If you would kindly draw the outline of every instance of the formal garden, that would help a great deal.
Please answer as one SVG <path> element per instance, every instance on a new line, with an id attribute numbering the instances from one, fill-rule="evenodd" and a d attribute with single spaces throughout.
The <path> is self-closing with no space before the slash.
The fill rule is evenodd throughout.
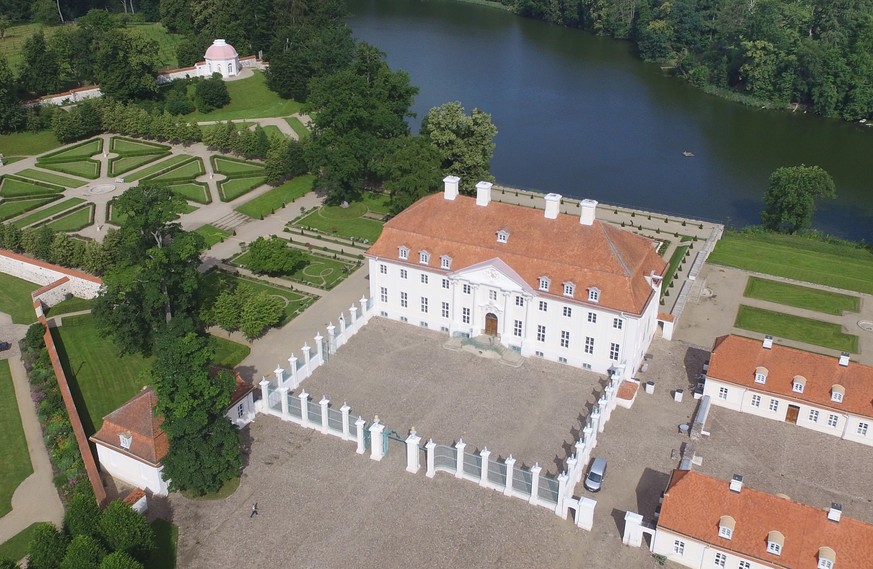
<path id="1" fill-rule="evenodd" d="M 210 159 L 213 170 L 216 174 L 222 175 L 226 178 L 217 183 L 220 199 L 226 202 L 232 201 L 244 195 L 265 183 L 265 175 L 264 166 L 258 163 L 214 154 Z"/>
<path id="2" fill-rule="evenodd" d="M 362 200 L 337 206 L 321 206 L 303 214 L 291 222 L 291 226 L 316 232 L 332 237 L 339 237 L 366 243 L 374 243 L 381 233 L 384 222 L 389 213 L 388 195 L 368 192 L 362 196 Z"/>

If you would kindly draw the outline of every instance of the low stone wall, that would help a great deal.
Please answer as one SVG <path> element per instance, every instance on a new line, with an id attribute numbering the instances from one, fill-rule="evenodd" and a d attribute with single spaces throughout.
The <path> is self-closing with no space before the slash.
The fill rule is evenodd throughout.
<path id="1" fill-rule="evenodd" d="M 102 285 L 102 279 L 86 273 L 37 260 L 7 250 L 0 250 L 0 272 L 7 274 L 35 283 L 52 287 L 62 286 L 57 282 L 65 278 L 68 280 L 63 284 L 67 287 L 64 294 L 70 294 L 78 298 L 89 299 L 95 298 L 98 294 Z"/>

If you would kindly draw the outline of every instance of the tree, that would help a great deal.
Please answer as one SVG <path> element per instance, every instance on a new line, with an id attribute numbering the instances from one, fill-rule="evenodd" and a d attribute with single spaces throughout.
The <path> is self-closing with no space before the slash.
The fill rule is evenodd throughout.
<path id="1" fill-rule="evenodd" d="M 228 332 L 232 332 L 239 329 L 240 321 L 241 308 L 239 300 L 240 298 L 239 289 L 243 287 L 237 287 L 237 291 L 232 291 L 224 290 L 216 299 L 212 308 L 211 319 L 220 327 Z"/>
<path id="2" fill-rule="evenodd" d="M 14 87 L 15 83 L 12 72 L 5 57 L 0 56 L 0 134 L 5 134 L 19 130 L 23 126 L 24 120 L 24 115 Z"/>
<path id="3" fill-rule="evenodd" d="M 259 274 L 277 275 L 290 274 L 296 271 L 304 261 L 302 253 L 290 247 L 287 241 L 277 236 L 273 236 L 269 239 L 259 237 L 249 245 L 247 266 L 252 271 Z"/>
<path id="4" fill-rule="evenodd" d="M 266 155 L 265 167 L 266 183 L 276 186 L 291 178 L 307 173 L 308 168 L 305 157 L 305 153 L 303 145 L 300 141 L 289 138 L 274 138 Z"/>
<path id="5" fill-rule="evenodd" d="M 40 23 L 48 25 L 54 25 L 62 22 L 59 9 L 57 7 L 56 0 L 34 0 L 31 12 L 33 19 Z"/>
<path id="6" fill-rule="evenodd" d="M 389 192 L 391 197 L 390 214 L 395 215 L 422 197 L 438 190 L 442 176 L 440 154 L 428 138 L 422 136 L 399 137 L 387 143 L 384 154 L 378 160 L 377 171 L 382 179 L 385 187 Z"/>
<path id="7" fill-rule="evenodd" d="M 52 93 L 59 89 L 60 66 L 57 55 L 52 51 L 48 49 L 44 35 L 42 31 L 32 35 L 25 41 L 23 51 L 23 60 L 19 80 L 24 90 L 37 95 Z"/>
<path id="8" fill-rule="evenodd" d="M 17 562 L 7 558 L 0 558 L 0 569 L 20 569 Z"/>
<path id="9" fill-rule="evenodd" d="M 779 168 L 772 173 L 769 180 L 769 186 L 764 196 L 765 209 L 761 213 L 762 225 L 769 230 L 787 233 L 793 233 L 810 228 L 815 207 L 815 198 L 836 198 L 836 190 L 834 182 L 828 173 L 820 166 L 796 166 Z"/>
<path id="10" fill-rule="evenodd" d="M 222 79 L 220 74 L 214 73 L 212 77 L 197 82 L 195 86 L 195 99 L 197 107 L 200 112 L 207 113 L 227 105 L 231 100 L 225 83 Z"/>
<path id="11" fill-rule="evenodd" d="M 106 552 L 98 542 L 92 537 L 85 535 L 79 535 L 72 538 L 68 546 L 64 557 L 59 566 L 59 569 L 98 569 L 100 563 Z"/>
<path id="12" fill-rule="evenodd" d="M 48 225 L 43 225 L 38 228 L 26 231 L 22 237 L 22 247 L 26 253 L 40 259 L 47 260 L 51 259 L 52 245 L 54 238 L 54 233 Z"/>
<path id="13" fill-rule="evenodd" d="M 69 501 L 64 516 L 64 526 L 68 534 L 72 536 L 81 535 L 87 535 L 93 537 L 98 536 L 98 522 L 101 517 L 101 511 L 92 492 L 88 491 L 79 491 L 74 494 Z"/>
<path id="14" fill-rule="evenodd" d="M 99 519 L 99 531 L 101 536 L 110 549 L 117 552 L 123 552 L 139 560 L 145 560 L 154 548 L 154 533 L 146 518 L 121 501 L 115 500 L 106 507 Z"/>
<path id="15" fill-rule="evenodd" d="M 239 432 L 225 416 L 221 415 L 213 420 L 207 428 L 195 437 L 188 437 L 172 440 L 168 453 L 162 461 L 165 475 L 171 478 L 170 487 L 172 491 L 189 491 L 198 496 L 218 491 L 224 483 L 239 475 L 242 465 Z"/>
<path id="16" fill-rule="evenodd" d="M 432 108 L 422 120 L 421 134 L 427 136 L 440 153 L 443 174 L 459 176 L 461 180 L 460 189 L 469 195 L 475 192 L 475 184 L 481 181 L 493 181 L 490 171 L 490 163 L 495 145 L 493 141 L 498 129 L 493 125 L 490 115 L 478 109 L 473 109 L 471 115 L 467 115 L 461 103 L 456 101 L 448 103 Z"/>
<path id="17" fill-rule="evenodd" d="M 157 93 L 157 83 L 155 77 L 160 61 L 158 54 L 159 47 L 157 42 L 143 35 L 132 33 L 124 29 L 113 29 L 104 34 L 96 55 L 99 82 L 104 95 L 123 101 L 152 96 Z"/>
<path id="18" fill-rule="evenodd" d="M 64 558 L 67 547 L 67 538 L 54 524 L 47 522 L 37 524 L 32 535 L 29 548 L 28 565 L 29 569 L 57 569 Z"/>
<path id="19" fill-rule="evenodd" d="M 160 11 L 161 23 L 166 27 L 169 32 L 188 35 L 194 31 L 193 26 L 193 18 L 189 0 L 160 0 Z"/>
<path id="20" fill-rule="evenodd" d="M 0 39 L 4 39 L 6 31 L 10 28 L 12 24 L 11 20 L 8 16 L 4 14 L 0 14 Z"/>
<path id="21" fill-rule="evenodd" d="M 104 557 L 98 569 L 143 569 L 143 565 L 131 556 L 123 552 L 115 552 Z"/>
<path id="22" fill-rule="evenodd" d="M 282 317 L 284 306 L 282 300 L 263 291 L 259 293 L 249 292 L 241 307 L 240 320 L 240 330 L 249 341 L 261 336 L 266 329 L 279 323 Z"/>

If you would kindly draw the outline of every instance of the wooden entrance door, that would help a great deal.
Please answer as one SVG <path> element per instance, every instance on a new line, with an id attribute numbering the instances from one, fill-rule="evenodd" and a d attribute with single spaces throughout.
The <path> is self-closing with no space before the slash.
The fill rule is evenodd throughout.
<path id="1" fill-rule="evenodd" d="M 496 336 L 498 332 L 498 319 L 496 315 L 492 313 L 488 313 L 485 318 L 485 335 Z"/>
<path id="2" fill-rule="evenodd" d="M 800 410 L 799 406 L 789 405 L 786 416 L 786 422 L 795 423 L 797 422 L 797 418 Z"/>

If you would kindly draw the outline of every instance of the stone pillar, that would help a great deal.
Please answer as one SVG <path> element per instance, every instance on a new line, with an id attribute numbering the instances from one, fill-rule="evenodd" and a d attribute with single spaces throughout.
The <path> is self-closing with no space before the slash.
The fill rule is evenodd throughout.
<path id="1" fill-rule="evenodd" d="M 277 390 L 280 398 L 281 406 L 281 410 L 283 419 L 288 419 L 289 415 L 288 397 L 289 389 L 286 387 L 281 387 Z"/>
<path id="2" fill-rule="evenodd" d="M 567 489 L 569 477 L 566 472 L 566 471 L 558 475 L 557 479 L 558 481 L 558 487 L 557 502 L 555 510 L 556 515 L 560 516 L 562 519 L 566 518 L 566 509 L 564 505 L 565 499 L 567 496 Z"/>
<path id="3" fill-rule="evenodd" d="M 602 397 L 598 402 L 598 416 L 597 430 L 600 434 L 603 432 L 608 418 L 606 412 L 607 403 Z"/>
<path id="4" fill-rule="evenodd" d="M 486 488 L 489 484 L 488 479 L 488 464 L 490 457 L 491 452 L 485 447 L 480 451 L 481 465 L 481 469 L 479 485 Z"/>
<path id="5" fill-rule="evenodd" d="M 277 365 L 277 369 L 273 371 L 276 377 L 276 384 L 277 388 L 283 387 L 284 383 L 284 369 Z"/>
<path id="6" fill-rule="evenodd" d="M 514 468 L 516 460 L 511 455 L 505 460 L 506 470 L 506 486 L 504 490 L 504 495 L 508 496 L 512 495 L 513 488 Z"/>
<path id="7" fill-rule="evenodd" d="M 578 460 L 575 455 L 573 455 L 567 459 L 567 467 L 568 479 L 570 479 L 574 485 L 577 483 L 576 476 L 577 476 Z"/>
<path id="8" fill-rule="evenodd" d="M 350 407 L 344 402 L 343 406 L 340 409 L 342 416 L 342 422 L 343 440 L 351 440 L 350 429 L 350 419 L 349 415 L 350 411 Z"/>
<path id="9" fill-rule="evenodd" d="M 293 354 L 288 358 L 291 375 L 291 385 L 292 389 L 296 389 L 299 385 L 297 366 L 298 358 Z"/>
<path id="10" fill-rule="evenodd" d="M 350 315 L 350 320 L 349 327 L 352 333 L 356 332 L 358 327 L 357 316 L 357 310 L 358 310 L 356 305 L 352 304 L 349 309 Z"/>
<path id="11" fill-rule="evenodd" d="M 405 441 L 407 453 L 407 471 L 414 474 L 418 472 L 420 469 L 419 444 L 422 438 L 417 435 L 414 427 Z"/>
<path id="12" fill-rule="evenodd" d="M 329 401 L 324 395 L 319 403 L 321 410 L 321 432 L 325 434 L 328 432 L 328 409 Z"/>
<path id="13" fill-rule="evenodd" d="M 261 399 L 260 404 L 262 412 L 269 412 L 269 389 L 270 383 L 264 376 L 259 384 L 261 391 Z"/>
<path id="14" fill-rule="evenodd" d="M 601 416 L 597 406 L 596 405 L 590 417 L 590 421 L 591 437 L 592 443 L 596 443 L 596 438 L 599 431 L 600 417 Z"/>
<path id="15" fill-rule="evenodd" d="M 330 355 L 336 353 L 336 347 L 335 326 L 331 323 L 327 326 L 328 336 L 328 349 Z"/>
<path id="16" fill-rule="evenodd" d="M 325 361 L 324 357 L 323 344 L 323 337 L 319 332 L 315 337 L 317 356 L 321 356 L 318 365 L 322 365 Z"/>
<path id="17" fill-rule="evenodd" d="M 339 318 L 340 330 L 340 336 L 344 335 L 347 328 L 346 321 L 343 314 L 340 314 Z"/>
<path id="18" fill-rule="evenodd" d="M 642 543 L 643 534 L 642 530 L 643 516 L 634 512 L 627 511 L 624 518 L 625 524 L 622 536 L 622 544 L 633 547 L 640 547 Z"/>
<path id="19" fill-rule="evenodd" d="M 356 427 L 357 445 L 356 454 L 364 454 L 366 451 L 364 439 L 364 430 L 366 423 L 363 419 L 359 416 L 355 423 Z"/>
<path id="20" fill-rule="evenodd" d="M 304 365 L 305 375 L 300 380 L 307 378 L 311 373 L 311 357 L 310 352 L 311 348 L 305 343 L 302 349 L 304 357 Z"/>
<path id="21" fill-rule="evenodd" d="M 306 427 L 310 427 L 308 412 L 308 398 L 309 394 L 304 390 L 297 395 L 300 401 L 301 415 L 301 424 Z"/>
<path id="22" fill-rule="evenodd" d="M 433 478 L 435 475 L 435 450 L 436 444 L 430 439 L 425 446 L 427 453 L 426 477 Z"/>
<path id="23" fill-rule="evenodd" d="M 363 295 L 359 301 L 361 308 L 361 316 L 364 317 L 367 313 L 367 298 Z"/>
<path id="24" fill-rule="evenodd" d="M 377 461 L 381 461 L 384 456 L 383 442 L 383 437 L 384 425 L 380 424 L 378 417 L 377 417 L 369 428 L 371 448 L 371 454 L 370 458 Z"/>
<path id="25" fill-rule="evenodd" d="M 463 468 L 464 452 L 466 445 L 461 438 L 455 445 L 456 451 L 456 458 L 457 464 L 455 476 L 460 479 L 463 475 Z"/>
<path id="26" fill-rule="evenodd" d="M 542 468 L 536 463 L 530 470 L 531 474 L 531 494 L 529 499 L 529 503 L 533 504 L 537 504 L 539 500 L 538 492 L 539 484 L 539 479 Z"/>
<path id="27" fill-rule="evenodd" d="M 577 511 L 576 521 L 576 525 L 581 528 L 586 530 L 591 531 L 593 527 L 594 515 L 594 510 L 597 502 L 585 497 L 579 498 L 579 507 Z"/>

